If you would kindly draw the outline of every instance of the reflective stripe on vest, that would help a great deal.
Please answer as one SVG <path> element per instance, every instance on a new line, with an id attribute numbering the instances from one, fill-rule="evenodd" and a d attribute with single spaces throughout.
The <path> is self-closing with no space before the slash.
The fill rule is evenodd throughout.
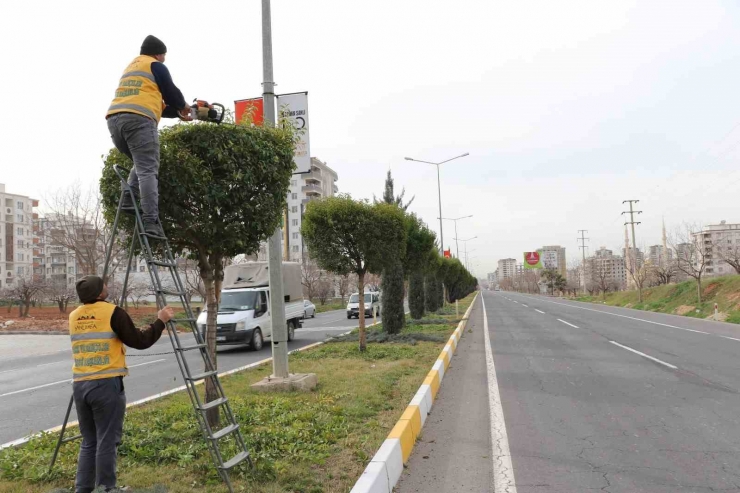
<path id="1" fill-rule="evenodd" d="M 151 69 L 151 64 L 156 61 L 152 56 L 142 55 L 137 57 L 129 64 L 121 78 L 113 100 L 107 112 L 107 116 L 123 112 L 139 114 L 150 118 L 158 122 L 160 120 L 163 108 L 163 97 Z"/>
<path id="2" fill-rule="evenodd" d="M 80 306 L 70 314 L 69 319 L 73 358 L 73 381 L 91 380 L 116 376 L 123 376 L 128 374 L 125 359 L 125 347 L 113 330 L 111 324 L 111 319 L 116 306 L 99 300 L 99 302 Z"/>

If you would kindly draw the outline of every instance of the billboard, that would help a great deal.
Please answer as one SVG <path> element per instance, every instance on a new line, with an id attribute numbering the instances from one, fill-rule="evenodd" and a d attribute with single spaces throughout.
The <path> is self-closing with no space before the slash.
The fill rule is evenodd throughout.
<path id="1" fill-rule="evenodd" d="M 236 122 L 240 123 L 243 119 L 246 114 L 254 125 L 261 126 L 264 121 L 263 99 L 261 98 L 255 98 L 235 101 L 235 114 Z"/>
<path id="2" fill-rule="evenodd" d="M 558 252 L 554 250 L 539 250 L 542 261 L 542 263 L 545 269 L 551 269 L 558 270 Z"/>
<path id="3" fill-rule="evenodd" d="M 523 256 L 524 260 L 523 264 L 525 269 L 543 269 L 541 256 L 539 251 L 534 251 L 532 252 L 524 252 Z"/>
<path id="4" fill-rule="evenodd" d="M 309 122 L 307 104 L 307 92 L 302 92 L 282 95 L 277 95 L 278 113 L 278 117 L 281 122 L 286 121 L 292 124 L 299 133 L 294 155 L 294 161 L 296 165 L 295 173 L 309 173 L 311 168 L 310 161 L 309 128 Z"/>
<path id="5" fill-rule="evenodd" d="M 448 250 L 443 250 L 444 259 L 445 258 L 451 258 L 451 252 L 448 248 Z"/>

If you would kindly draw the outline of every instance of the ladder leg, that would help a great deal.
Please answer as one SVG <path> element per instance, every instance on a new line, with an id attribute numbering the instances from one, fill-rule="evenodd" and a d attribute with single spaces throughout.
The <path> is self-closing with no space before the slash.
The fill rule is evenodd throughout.
<path id="1" fill-rule="evenodd" d="M 70 398 L 68 406 L 66 412 L 63 424 L 59 434 L 59 438 L 51 460 L 48 472 L 50 474 L 56 461 L 60 448 L 64 440 L 64 435 L 71 411 L 74 400 L 73 394 Z"/>

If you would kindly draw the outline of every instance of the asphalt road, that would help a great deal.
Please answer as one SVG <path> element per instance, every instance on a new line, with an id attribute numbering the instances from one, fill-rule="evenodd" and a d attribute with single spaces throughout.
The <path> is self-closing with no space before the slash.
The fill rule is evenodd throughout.
<path id="1" fill-rule="evenodd" d="M 68 336 L 30 335 L 1 335 L 0 340 L 0 419 L 0 445 L 23 437 L 31 433 L 51 428 L 62 423 L 71 392 L 71 350 Z M 125 383 L 128 402 L 133 402 L 183 385 L 183 380 L 173 354 L 159 354 L 173 351 L 167 334 L 163 334 L 159 342 L 145 351 L 127 349 L 127 361 L 130 371 Z M 303 328 L 296 330 L 295 340 L 289 343 L 289 349 L 293 350 L 344 332 L 358 326 L 358 319 L 347 320 L 344 309 L 315 315 L 314 319 L 304 320 Z M 219 370 L 224 371 L 243 366 L 270 357 L 270 346 L 268 342 L 260 352 L 253 352 L 243 347 L 219 347 L 217 358 Z M 192 341 L 192 335 L 183 337 L 183 346 Z M 366 319 L 369 325 L 373 319 Z M 77 420 L 73 413 L 71 420 Z"/>
<path id="2" fill-rule="evenodd" d="M 518 493 L 602 491 L 615 492 L 683 492 L 740 491 L 740 328 L 736 325 L 519 294 L 485 292 L 484 299 L 513 468 Z"/>

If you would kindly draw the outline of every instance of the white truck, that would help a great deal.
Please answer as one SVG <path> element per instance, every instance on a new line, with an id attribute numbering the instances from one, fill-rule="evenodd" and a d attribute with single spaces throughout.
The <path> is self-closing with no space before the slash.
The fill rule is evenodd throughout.
<path id="1" fill-rule="evenodd" d="M 260 351 L 265 340 L 271 340 L 272 334 L 271 313 L 269 299 L 269 274 L 267 262 L 250 262 L 241 264 L 227 266 L 224 271 L 224 278 L 220 304 L 218 310 L 216 339 L 217 345 L 248 345 L 252 351 Z M 300 264 L 283 262 L 282 271 L 286 319 L 289 341 L 294 339 L 296 329 L 301 327 L 301 320 L 304 314 Z M 199 316 L 196 323 L 201 334 L 205 334 L 207 313 L 204 309 Z"/>

